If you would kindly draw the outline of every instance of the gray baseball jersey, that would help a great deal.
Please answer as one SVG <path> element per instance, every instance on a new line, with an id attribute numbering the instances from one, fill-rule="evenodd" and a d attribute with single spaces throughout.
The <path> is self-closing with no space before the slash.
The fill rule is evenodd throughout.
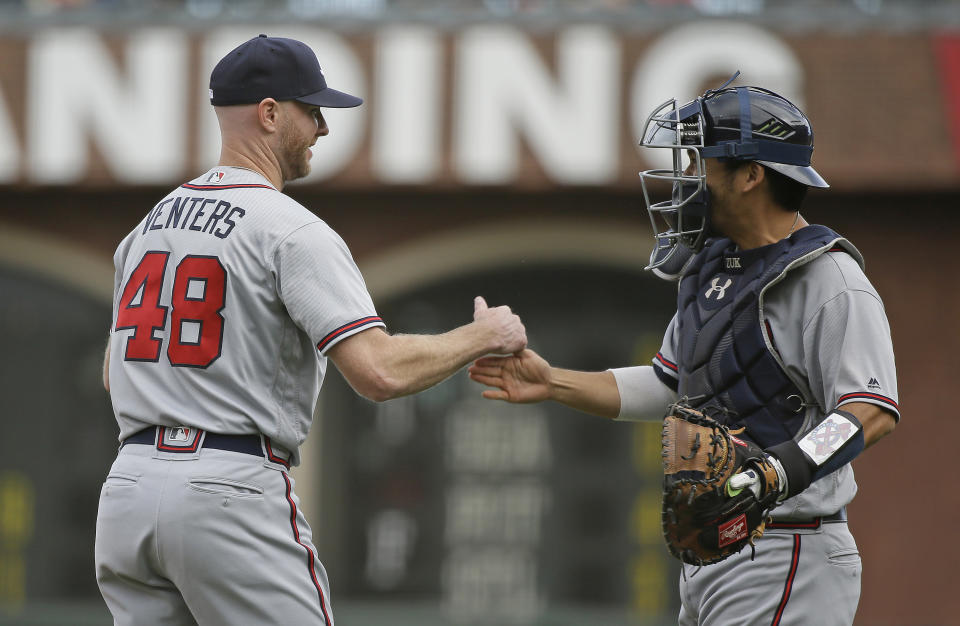
<path id="1" fill-rule="evenodd" d="M 221 434 L 263 434 L 295 455 L 307 435 L 326 366 L 325 352 L 339 341 L 373 326 L 383 326 L 346 244 L 329 226 L 255 172 L 234 167 L 218 167 L 166 195 L 119 245 L 115 256 L 116 276 L 110 366 L 111 396 L 122 439 L 148 426 L 189 426 Z"/>
<path id="2" fill-rule="evenodd" d="M 807 405 L 801 435 L 833 409 L 853 401 L 876 404 L 890 411 L 899 419 L 896 371 L 889 326 L 881 300 L 854 257 L 844 252 L 829 252 L 790 272 L 784 280 L 768 289 L 761 301 L 761 322 L 768 322 L 766 332 L 786 368 L 787 373 L 804 394 Z M 802 518 L 833 513 L 851 501 L 857 489 L 850 464 L 814 483 L 808 489 L 780 505 L 773 513 L 774 517 Z M 661 349 L 653 362 L 662 373 L 675 378 L 678 341 L 675 317 L 668 326 Z"/>
<path id="3" fill-rule="evenodd" d="M 95 552 L 98 585 L 118 625 L 283 623 L 333 625 L 329 584 L 287 469 L 307 435 L 326 366 L 325 352 L 341 339 L 382 324 L 346 244 L 326 224 L 251 170 L 220 166 L 177 189 L 160 201 L 118 247 L 109 376 L 111 396 L 123 443 L 100 494 Z"/>

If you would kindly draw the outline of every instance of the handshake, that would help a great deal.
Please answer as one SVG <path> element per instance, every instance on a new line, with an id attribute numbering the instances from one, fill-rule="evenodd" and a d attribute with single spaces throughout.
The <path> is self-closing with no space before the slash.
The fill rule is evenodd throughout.
<path id="1" fill-rule="evenodd" d="M 490 334 L 491 340 L 484 356 L 476 360 L 469 369 L 470 379 L 493 388 L 483 392 L 484 398 L 523 403 L 536 402 L 550 399 L 549 389 L 551 368 L 548 362 L 527 347 L 526 331 L 519 317 L 506 306 L 490 308 L 481 296 L 474 299 L 474 324 Z"/>

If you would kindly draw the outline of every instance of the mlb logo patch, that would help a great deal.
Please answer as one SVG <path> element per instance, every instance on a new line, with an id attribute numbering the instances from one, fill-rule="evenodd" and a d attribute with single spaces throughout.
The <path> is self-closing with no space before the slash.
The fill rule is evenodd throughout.
<path id="1" fill-rule="evenodd" d="M 207 178 L 205 182 L 212 184 L 219 184 L 222 180 L 224 176 L 224 171 L 216 170 L 210 174 Z"/>
<path id="2" fill-rule="evenodd" d="M 170 437 L 171 441 L 188 441 L 191 429 L 183 427 L 178 427 L 171 429 Z"/>
<path id="3" fill-rule="evenodd" d="M 160 427 L 160 435 L 156 449 L 167 452 L 182 452 L 191 453 L 196 452 L 201 443 L 203 430 L 184 426 L 177 426 L 175 427 Z"/>

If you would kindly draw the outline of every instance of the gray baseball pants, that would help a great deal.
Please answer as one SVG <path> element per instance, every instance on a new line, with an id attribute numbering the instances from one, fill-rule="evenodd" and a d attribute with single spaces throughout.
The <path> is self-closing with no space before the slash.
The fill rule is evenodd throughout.
<path id="1" fill-rule="evenodd" d="M 250 454 L 203 448 L 192 454 L 159 452 L 153 445 L 123 445 L 102 488 L 96 530 L 95 556 L 97 583 L 118 626 L 285 624 L 333 626 L 328 579 L 311 539 L 311 531 L 302 514 L 292 479 L 284 467 Z"/>
<path id="2" fill-rule="evenodd" d="M 680 626 L 794 626 L 807 625 L 828 626 L 849 626 L 853 623 L 859 599 L 862 567 L 856 544 L 846 522 L 824 522 L 814 529 L 768 529 L 756 545 L 756 558 L 751 562 L 751 550 L 749 546 L 727 560 L 698 569 L 684 564 L 685 579 L 681 576 L 680 586 L 681 608 L 678 622 Z"/>

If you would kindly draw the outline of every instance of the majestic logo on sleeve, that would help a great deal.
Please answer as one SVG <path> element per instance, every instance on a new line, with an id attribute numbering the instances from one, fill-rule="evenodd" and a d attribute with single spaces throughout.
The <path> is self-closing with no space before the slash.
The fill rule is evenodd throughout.
<path id="1" fill-rule="evenodd" d="M 871 377 L 867 384 L 867 388 L 873 390 L 880 390 L 881 386 L 879 382 L 875 377 Z"/>
<path id="2" fill-rule="evenodd" d="M 709 300 L 714 292 L 718 293 L 717 300 L 723 299 L 725 295 L 726 289 L 732 285 L 732 279 L 728 278 L 723 285 L 719 285 L 720 276 L 712 278 L 711 285 L 705 293 L 705 297 Z"/>

